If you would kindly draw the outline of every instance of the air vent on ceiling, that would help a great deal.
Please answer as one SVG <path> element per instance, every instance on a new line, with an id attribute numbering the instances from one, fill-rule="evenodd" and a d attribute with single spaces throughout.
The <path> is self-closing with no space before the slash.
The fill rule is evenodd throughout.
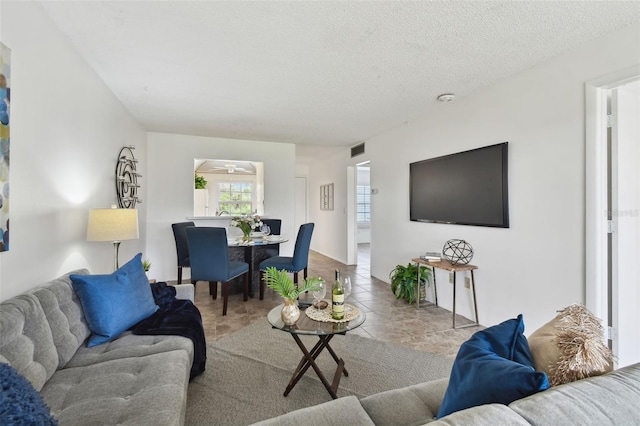
<path id="1" fill-rule="evenodd" d="M 352 158 L 359 155 L 364 154 L 365 150 L 365 144 L 364 142 L 355 146 L 351 147 L 351 158 Z"/>

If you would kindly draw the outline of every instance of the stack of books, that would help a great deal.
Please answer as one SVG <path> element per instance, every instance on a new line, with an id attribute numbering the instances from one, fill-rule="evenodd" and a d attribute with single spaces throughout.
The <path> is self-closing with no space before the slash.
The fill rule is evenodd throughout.
<path id="1" fill-rule="evenodd" d="M 425 255 L 420 256 L 421 259 L 430 261 L 435 262 L 441 261 L 442 255 L 440 252 L 426 252 Z"/>

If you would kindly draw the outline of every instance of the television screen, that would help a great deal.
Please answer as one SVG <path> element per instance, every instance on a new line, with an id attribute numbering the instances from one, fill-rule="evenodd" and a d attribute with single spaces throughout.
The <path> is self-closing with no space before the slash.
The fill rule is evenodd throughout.
<path id="1" fill-rule="evenodd" d="M 509 228 L 508 201 L 508 169 L 507 164 L 508 142 L 412 163 L 410 165 L 410 220 L 415 221 L 458 224 Z"/>

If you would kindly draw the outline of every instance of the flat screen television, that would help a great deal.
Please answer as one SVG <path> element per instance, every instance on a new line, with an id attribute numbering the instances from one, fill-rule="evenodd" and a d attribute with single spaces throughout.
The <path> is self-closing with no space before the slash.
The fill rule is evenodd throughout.
<path id="1" fill-rule="evenodd" d="M 410 164 L 410 220 L 415 221 L 509 228 L 508 193 L 508 142 L 493 145 L 416 162 Z"/>

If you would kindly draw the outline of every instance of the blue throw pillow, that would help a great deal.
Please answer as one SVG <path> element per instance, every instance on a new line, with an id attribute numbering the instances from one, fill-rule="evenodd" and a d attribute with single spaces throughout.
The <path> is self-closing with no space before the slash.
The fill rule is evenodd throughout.
<path id="1" fill-rule="evenodd" d="M 155 313 L 158 308 L 154 301 L 148 279 L 142 267 L 141 252 L 130 261 L 111 274 L 107 275 L 70 275 L 72 285 L 81 302 L 86 320 L 92 333 L 86 346 L 92 347 L 112 340 L 137 323 Z"/>
<path id="2" fill-rule="evenodd" d="M 521 314 L 515 319 L 511 319 L 497 325 L 475 333 L 469 340 L 462 344 L 454 362 L 448 387 L 437 415 L 438 419 L 457 411 L 484 404 L 495 403 L 508 404 L 516 400 L 549 388 L 549 383 L 545 373 L 535 371 L 532 358 L 526 338 L 523 334 L 525 325 Z"/>
<path id="3" fill-rule="evenodd" d="M 0 363 L 0 423 L 4 425 L 29 425 L 58 426 L 57 420 L 51 416 L 50 411 L 40 395 L 28 380 L 17 372 L 11 365 L 4 363 Z"/>

